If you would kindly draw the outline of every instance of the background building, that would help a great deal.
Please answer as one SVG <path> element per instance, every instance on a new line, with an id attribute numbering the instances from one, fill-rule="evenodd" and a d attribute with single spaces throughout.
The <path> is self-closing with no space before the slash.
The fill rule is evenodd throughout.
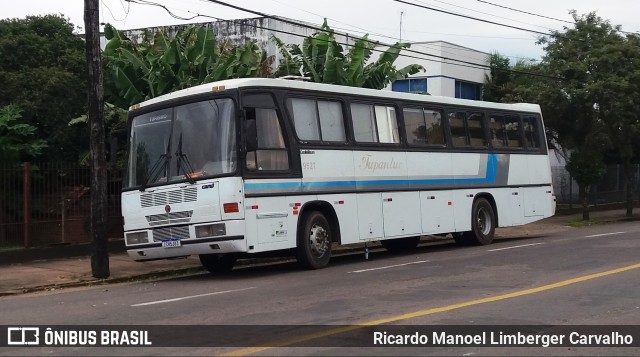
<path id="1" fill-rule="evenodd" d="M 432 57 L 428 60 L 421 60 L 410 57 L 399 57 L 395 64 L 400 67 L 416 62 L 426 68 L 426 72 L 414 75 L 407 79 L 397 81 L 393 83 L 392 90 L 397 91 L 422 93 L 427 92 L 432 95 L 478 100 L 482 99 L 482 85 L 489 70 L 469 63 L 476 63 L 483 66 L 487 65 L 490 54 L 443 41 L 431 41 L 427 42 L 412 43 L 410 49 L 424 53 L 432 54 L 438 57 Z M 428 56 L 412 53 L 407 53 L 412 56 L 429 58 Z"/>
<path id="2" fill-rule="evenodd" d="M 387 88 L 394 91 L 424 93 L 435 95 L 477 100 L 481 100 L 482 86 L 488 70 L 468 63 L 476 63 L 482 66 L 488 65 L 489 54 L 444 41 L 431 41 L 427 42 L 412 43 L 410 49 L 421 53 L 403 51 L 396 61 L 396 67 L 400 68 L 410 64 L 420 64 L 427 70 L 410 78 L 397 81 Z M 308 27 L 298 20 L 279 19 L 260 17 L 247 19 L 208 22 L 200 24 L 213 30 L 218 40 L 229 39 L 238 44 L 243 44 L 249 41 L 256 41 L 258 45 L 265 50 L 269 56 L 274 56 L 274 68 L 278 65 L 282 56 L 274 42 L 270 40 L 273 34 L 287 44 L 302 44 L 304 38 L 312 35 L 320 25 L 308 23 Z M 170 25 L 166 26 L 127 30 L 124 31 L 128 38 L 141 40 L 146 30 L 156 34 L 163 27 L 170 37 L 190 25 Z M 336 41 L 347 50 L 361 36 L 335 31 Z M 380 52 L 372 54 L 372 59 L 376 59 Z M 383 44 L 378 50 L 387 49 Z M 302 23 L 295 25 L 287 21 Z"/>

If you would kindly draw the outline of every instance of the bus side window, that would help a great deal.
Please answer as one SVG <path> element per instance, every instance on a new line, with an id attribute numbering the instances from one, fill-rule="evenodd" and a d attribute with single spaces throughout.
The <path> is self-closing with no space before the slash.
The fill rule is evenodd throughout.
<path id="1" fill-rule="evenodd" d="M 248 152 L 246 158 L 246 168 L 250 170 L 265 171 L 280 171 L 289 169 L 289 164 L 287 148 L 282 133 L 277 113 L 274 109 L 256 108 L 245 108 L 246 120 L 256 120 L 256 128 L 258 143 L 257 150 Z"/>
<path id="2" fill-rule="evenodd" d="M 470 140 L 470 145 L 476 147 L 487 146 L 487 142 L 485 137 L 484 124 L 484 114 L 480 112 L 473 112 L 468 115 L 467 120 L 467 124 L 468 132 Z"/>
<path id="3" fill-rule="evenodd" d="M 346 142 L 346 136 L 342 112 L 342 106 L 340 102 L 299 98 L 288 98 L 287 103 L 289 112 L 293 118 L 294 125 L 298 138 L 303 141 L 342 142 Z"/>
<path id="4" fill-rule="evenodd" d="M 505 119 L 505 126 L 506 142 L 508 147 L 513 148 L 523 148 L 524 144 L 521 135 L 520 126 L 520 122 L 519 117 L 515 116 L 507 116 L 503 119 Z"/>
<path id="5" fill-rule="evenodd" d="M 524 148 L 524 143 L 522 139 L 520 128 L 520 121 L 519 116 L 496 114 L 491 114 L 489 120 L 491 141 L 493 148 L 502 148 L 506 147 L 511 148 Z"/>
<path id="6" fill-rule="evenodd" d="M 354 135 L 357 142 L 378 142 L 378 137 L 376 128 L 375 117 L 373 106 L 365 104 L 355 104 L 351 104 L 351 112 L 353 125 Z"/>
<path id="7" fill-rule="evenodd" d="M 524 117 L 524 126 L 525 138 L 527 145 L 528 149 L 536 149 L 540 148 L 539 133 L 539 129 L 538 122 L 536 117 L 530 117 Z"/>
<path id="8" fill-rule="evenodd" d="M 445 145 L 445 138 L 442 123 L 442 114 L 440 110 L 434 109 L 424 109 L 404 108 L 403 111 L 405 123 L 405 127 L 408 143 L 416 145 Z"/>
<path id="9" fill-rule="evenodd" d="M 396 113 L 394 108 L 389 106 L 380 106 L 376 105 L 375 108 L 376 124 L 377 124 L 379 143 L 400 143 L 399 137 Z"/>
<path id="10" fill-rule="evenodd" d="M 501 148 L 506 146 L 505 140 L 505 119 L 503 115 L 497 115 L 493 114 L 495 115 L 490 115 L 490 119 L 489 123 L 490 127 L 490 137 L 493 148 Z"/>
<path id="11" fill-rule="evenodd" d="M 448 115 L 450 131 L 452 140 L 452 144 L 455 146 L 470 146 L 470 141 L 465 126 L 466 116 L 466 112 L 452 112 Z"/>
<path id="12" fill-rule="evenodd" d="M 372 143 L 400 143 L 399 137 L 397 119 L 395 109 L 390 106 L 385 106 L 353 103 L 351 106 L 351 112 L 353 125 L 354 135 L 357 142 Z"/>

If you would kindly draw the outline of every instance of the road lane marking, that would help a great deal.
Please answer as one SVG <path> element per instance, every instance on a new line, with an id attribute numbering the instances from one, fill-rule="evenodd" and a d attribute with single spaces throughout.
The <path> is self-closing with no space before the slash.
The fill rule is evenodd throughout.
<path id="1" fill-rule="evenodd" d="M 504 250 L 516 248 L 518 248 L 532 246 L 546 244 L 544 243 L 530 243 L 532 244 L 527 244 L 515 246 L 513 246 L 502 248 L 492 249 L 486 251 L 490 252 L 499 251 Z"/>
<path id="2" fill-rule="evenodd" d="M 602 272 L 578 277 L 534 288 L 517 291 L 501 295 L 474 300 L 446 306 L 426 309 L 404 314 L 366 322 L 355 325 L 325 330 L 315 333 L 272 342 L 265 346 L 245 348 L 221 354 L 221 356 L 244 356 L 275 348 L 288 346 L 315 339 L 360 329 L 371 326 L 376 326 L 434 314 L 492 302 L 510 299 L 542 292 L 563 287 L 574 284 L 624 272 L 636 269 L 640 269 L 640 264 L 632 265 Z"/>
<path id="3" fill-rule="evenodd" d="M 358 273 L 370 271 L 386 269 L 396 267 L 404 266 L 429 262 L 428 260 L 423 260 L 425 261 L 418 261 L 400 264 L 393 265 L 366 269 L 359 270 L 347 272 L 350 273 Z"/>
<path id="4" fill-rule="evenodd" d="M 142 303 L 134 304 L 130 306 L 133 307 L 144 306 L 164 303 L 173 302 L 189 299 L 207 296 L 217 295 L 229 293 L 234 292 L 246 291 L 247 290 L 253 289 L 256 287 L 249 287 L 247 288 L 240 289 L 221 291 L 215 292 L 195 295 L 176 298 L 161 300 Z"/>
<path id="5" fill-rule="evenodd" d="M 613 232 L 611 233 L 596 234 L 592 235 L 584 236 L 584 238 L 598 237 L 603 236 L 614 235 L 627 233 L 625 232 Z"/>

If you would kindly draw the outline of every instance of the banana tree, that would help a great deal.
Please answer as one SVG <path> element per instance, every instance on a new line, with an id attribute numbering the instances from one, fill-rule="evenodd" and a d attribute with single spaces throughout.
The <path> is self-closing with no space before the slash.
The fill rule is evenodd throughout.
<path id="1" fill-rule="evenodd" d="M 305 38 L 301 46 L 296 44 L 285 44 L 273 34 L 271 38 L 280 50 L 282 57 L 276 75 L 280 76 L 291 75 L 302 75 L 315 82 L 368 88 L 382 89 L 394 81 L 425 70 L 421 65 L 413 64 L 397 69 L 394 64 L 402 49 L 410 47 L 408 43 L 396 43 L 383 52 L 376 61 L 370 63 L 371 55 L 380 44 L 369 40 L 368 35 L 358 38 L 346 54 L 342 46 L 336 41 L 334 32 L 327 24 L 325 19 L 320 31 L 309 37 Z"/>
<path id="2" fill-rule="evenodd" d="M 122 31 L 118 31 L 110 25 L 105 26 L 105 36 L 108 42 L 103 53 L 107 69 L 106 90 L 109 102 L 124 108 L 130 105 L 174 91 L 209 82 L 231 78 L 262 77 L 270 76 L 272 59 L 252 41 L 239 46 L 228 40 L 218 41 L 211 30 L 203 26 L 193 26 L 178 32 L 174 37 L 169 37 L 163 28 L 154 34 L 148 31 L 144 33 L 141 41 L 130 40 Z"/>

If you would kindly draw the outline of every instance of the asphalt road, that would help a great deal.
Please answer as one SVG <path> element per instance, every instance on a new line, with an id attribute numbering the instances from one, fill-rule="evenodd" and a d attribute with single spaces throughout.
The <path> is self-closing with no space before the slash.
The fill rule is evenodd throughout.
<path id="1" fill-rule="evenodd" d="M 572 230 L 536 237 L 502 239 L 489 246 L 475 247 L 460 247 L 447 243 L 423 246 L 407 254 L 392 254 L 382 251 L 371 252 L 367 262 L 362 254 L 335 257 L 328 268 L 315 271 L 300 271 L 293 262 L 238 269 L 228 276 L 218 277 L 203 274 L 161 281 L 124 284 L 2 298 L 0 302 L 1 325 L 164 325 L 244 325 L 350 325 L 366 323 L 382 329 L 389 325 L 439 326 L 444 325 L 640 325 L 640 222 L 625 222 Z M 276 348 L 83 348 L 31 348 L 21 347 L 0 349 L 0 355 L 215 355 L 226 353 L 257 355 L 537 355 L 640 355 L 640 348 L 574 347 L 528 348 L 518 347 L 388 347 L 382 348 L 292 347 L 285 346 Z M 289 328 L 285 336 L 303 343 L 310 340 L 302 329 Z M 330 326 L 322 329 L 339 341 L 341 333 Z"/>

